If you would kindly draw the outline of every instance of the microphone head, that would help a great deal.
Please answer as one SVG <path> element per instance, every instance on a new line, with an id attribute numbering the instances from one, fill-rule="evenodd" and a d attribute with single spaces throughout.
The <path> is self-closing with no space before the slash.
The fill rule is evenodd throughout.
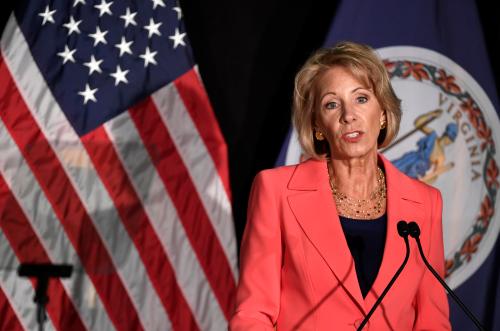
<path id="1" fill-rule="evenodd" d="M 409 231 L 408 224 L 406 221 L 402 220 L 398 222 L 397 225 L 398 234 L 402 237 L 404 238 L 408 236 L 409 235 Z"/>
<path id="2" fill-rule="evenodd" d="M 418 238 L 420 235 L 420 229 L 417 223 L 412 221 L 412 222 L 409 223 L 408 226 L 410 236 L 414 238 Z"/>

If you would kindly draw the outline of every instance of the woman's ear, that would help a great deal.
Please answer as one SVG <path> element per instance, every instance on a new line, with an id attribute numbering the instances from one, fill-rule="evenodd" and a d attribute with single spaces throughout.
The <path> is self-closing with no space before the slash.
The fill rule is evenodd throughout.
<path id="1" fill-rule="evenodd" d="M 387 121 L 386 112 L 384 111 L 383 110 L 380 118 L 380 127 L 381 129 L 385 129 L 387 125 Z"/>

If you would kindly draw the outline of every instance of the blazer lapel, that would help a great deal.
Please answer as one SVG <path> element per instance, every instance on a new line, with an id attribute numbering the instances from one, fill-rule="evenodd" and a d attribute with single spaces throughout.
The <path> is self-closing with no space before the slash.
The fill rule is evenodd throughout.
<path id="1" fill-rule="evenodd" d="M 406 252 L 405 244 L 403 238 L 399 236 L 397 229 L 397 224 L 400 220 L 404 220 L 408 222 L 420 217 L 422 212 L 420 207 L 422 203 L 419 191 L 411 180 L 401 173 L 386 159 L 382 156 L 379 156 L 384 165 L 386 177 L 387 191 L 387 224 L 386 241 L 381 265 L 378 274 L 370 292 L 366 298 L 367 307 L 371 307 L 383 291 L 402 263 Z M 399 286 L 397 280 L 393 287 Z"/>
<path id="2" fill-rule="evenodd" d="M 365 311 L 363 298 L 359 286 L 356 274 L 355 266 L 342 229 L 330 189 L 326 161 L 309 160 L 298 165 L 289 183 L 288 188 L 292 192 L 288 197 L 289 205 L 299 224 L 308 238 L 315 247 L 335 276 L 357 304 L 360 310 Z"/>

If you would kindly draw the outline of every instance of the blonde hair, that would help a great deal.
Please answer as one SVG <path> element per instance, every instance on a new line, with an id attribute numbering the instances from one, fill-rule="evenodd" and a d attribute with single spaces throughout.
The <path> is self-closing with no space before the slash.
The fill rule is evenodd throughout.
<path id="1" fill-rule="evenodd" d="M 297 74 L 295 78 L 295 84 L 293 100 L 293 122 L 297 131 L 300 144 L 305 154 L 318 159 L 324 154 L 329 152 L 327 140 L 319 141 L 314 138 L 315 109 L 319 108 L 318 91 L 318 83 L 325 72 L 336 66 L 340 66 L 350 71 L 354 77 L 367 87 L 372 89 L 380 105 L 386 116 L 386 127 L 380 131 L 378 139 L 378 149 L 388 146 L 398 133 L 401 118 L 400 101 L 395 94 L 392 88 L 388 74 L 382 61 L 369 46 L 352 42 L 340 42 L 330 48 L 319 49 L 311 56 Z"/>

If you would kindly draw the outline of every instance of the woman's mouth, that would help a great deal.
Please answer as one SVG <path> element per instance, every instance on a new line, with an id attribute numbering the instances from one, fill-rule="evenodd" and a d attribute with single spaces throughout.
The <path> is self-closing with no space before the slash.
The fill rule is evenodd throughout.
<path id="1" fill-rule="evenodd" d="M 350 143 L 354 143 L 359 141 L 363 135 L 364 133 L 361 131 L 353 131 L 345 133 L 341 136 L 343 140 Z"/>

